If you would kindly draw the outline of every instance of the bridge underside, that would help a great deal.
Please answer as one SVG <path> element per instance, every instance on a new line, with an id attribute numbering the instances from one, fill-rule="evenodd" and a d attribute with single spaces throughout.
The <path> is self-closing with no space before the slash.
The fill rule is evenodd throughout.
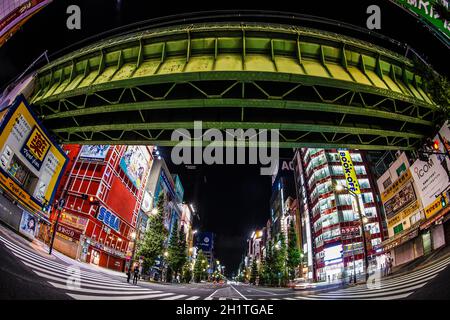
<path id="1" fill-rule="evenodd" d="M 411 62 L 390 51 L 347 37 L 315 30 L 283 26 L 218 24 L 212 25 L 184 26 L 170 29 L 150 30 L 106 40 L 63 57 L 41 69 L 37 77 L 38 88 L 32 100 L 36 110 L 46 126 L 64 143 L 100 144 L 148 144 L 169 146 L 178 143 L 171 140 L 172 131 L 181 128 L 192 130 L 196 121 L 202 121 L 203 129 L 279 129 L 281 147 L 340 147 L 364 149 L 414 149 L 433 127 L 439 110 L 422 89 L 422 81 Z"/>

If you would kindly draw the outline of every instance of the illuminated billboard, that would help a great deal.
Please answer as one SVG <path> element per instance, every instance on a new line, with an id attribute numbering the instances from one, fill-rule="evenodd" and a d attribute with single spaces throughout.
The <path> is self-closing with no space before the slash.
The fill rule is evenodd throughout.
<path id="1" fill-rule="evenodd" d="M 434 5 L 439 3 L 448 9 L 448 0 L 430 0 L 426 1 L 420 0 L 392 0 L 395 2 L 404 7 L 412 12 L 421 19 L 425 20 L 428 24 L 432 24 L 431 25 L 442 33 L 448 38 L 450 38 L 450 22 L 440 17 L 438 13 L 434 9 Z"/>
<path id="2" fill-rule="evenodd" d="M 0 47 L 17 31 L 21 28 L 23 24 L 27 22 L 31 17 L 52 1 L 50 0 L 2 0 L 0 3 Z"/>
<path id="3" fill-rule="evenodd" d="M 128 146 L 120 162 L 120 166 L 130 180 L 136 188 L 140 188 L 143 180 L 148 169 L 149 159 L 143 151 L 144 147 L 138 146 Z"/>
<path id="4" fill-rule="evenodd" d="M 97 161 L 101 161 L 105 159 L 108 151 L 109 149 L 109 145 L 84 145 L 81 150 L 79 155 L 80 159 L 87 160 Z"/>
<path id="5" fill-rule="evenodd" d="M 52 202 L 57 185 L 67 163 L 67 156 L 51 138 L 35 117 L 23 96 L 19 96 L 11 107 L 1 113 L 2 118 L 0 124 L 0 185 L 4 189 L 22 204 L 33 211 L 38 212 L 48 203 Z"/>
<path id="6" fill-rule="evenodd" d="M 338 153 L 340 159 L 344 174 L 347 186 L 349 190 L 356 194 L 360 194 L 360 188 L 358 180 L 356 174 L 349 151 L 343 150 L 339 150 Z"/>

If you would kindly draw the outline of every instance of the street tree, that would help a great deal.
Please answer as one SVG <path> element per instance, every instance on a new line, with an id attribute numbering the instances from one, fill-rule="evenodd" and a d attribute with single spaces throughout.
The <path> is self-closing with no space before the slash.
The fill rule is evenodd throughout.
<path id="1" fill-rule="evenodd" d="M 287 281 L 287 266 L 286 262 L 287 258 L 287 250 L 286 241 L 283 233 L 280 233 L 277 238 L 277 242 L 275 247 L 273 251 L 274 263 L 274 271 L 276 278 L 276 285 L 281 286 L 285 286 Z"/>
<path id="2" fill-rule="evenodd" d="M 202 250 L 199 250 L 194 266 L 194 280 L 195 282 L 199 282 L 202 280 L 206 278 L 206 276 L 207 260 Z"/>
<path id="3" fill-rule="evenodd" d="M 249 278 L 250 283 L 256 285 L 256 284 L 258 277 L 258 267 L 256 259 L 253 259 L 250 275 L 250 280 Z"/>
<path id="4" fill-rule="evenodd" d="M 295 272 L 298 267 L 300 263 L 301 256 L 301 252 L 299 248 L 298 247 L 298 243 L 297 234 L 296 234 L 293 220 L 291 220 L 288 235 L 287 261 L 287 265 L 288 269 L 289 279 L 292 280 L 295 278 Z"/>
<path id="5" fill-rule="evenodd" d="M 187 262 L 183 265 L 182 272 L 182 282 L 187 283 L 189 283 L 190 282 L 192 278 L 192 274 L 191 265 L 189 262 Z"/>
<path id="6" fill-rule="evenodd" d="M 187 255 L 186 238 L 183 227 L 178 230 L 178 221 L 175 221 L 172 230 L 171 235 L 169 239 L 168 250 L 168 255 L 167 259 L 168 265 L 172 271 L 175 278 L 181 274 L 183 267 L 187 260 Z"/>
<path id="7" fill-rule="evenodd" d="M 158 198 L 156 208 L 156 213 L 152 214 L 149 219 L 148 223 L 148 227 L 143 240 L 138 246 L 137 255 L 144 257 L 143 270 L 146 271 L 154 265 L 156 259 L 163 254 L 164 248 L 164 244 L 166 240 L 167 235 L 167 231 L 164 225 L 164 207 L 165 201 L 164 196 L 160 195 Z"/>
<path id="8" fill-rule="evenodd" d="M 260 280 L 264 285 L 273 285 L 274 279 L 274 269 L 273 248 L 273 243 L 270 239 L 267 243 L 266 248 L 266 254 L 262 264 Z"/>

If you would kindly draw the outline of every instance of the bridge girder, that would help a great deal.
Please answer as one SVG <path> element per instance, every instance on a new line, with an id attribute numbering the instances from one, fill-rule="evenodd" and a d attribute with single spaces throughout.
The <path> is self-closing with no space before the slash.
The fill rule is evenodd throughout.
<path id="1" fill-rule="evenodd" d="M 432 128 L 439 110 L 424 91 L 421 76 L 415 73 L 413 64 L 402 56 L 371 44 L 344 36 L 311 29 L 288 26 L 259 24 L 239 25 L 230 23 L 193 25 L 143 31 L 102 41 L 62 57 L 39 70 L 37 78 L 38 86 L 32 100 L 37 112 L 47 127 L 65 143 L 141 144 L 174 145 L 177 141 L 171 141 L 171 131 L 180 128 L 192 129 L 194 120 L 204 121 L 203 128 L 231 129 L 235 128 L 280 129 L 280 147 L 340 147 L 364 149 L 414 149 Z"/>

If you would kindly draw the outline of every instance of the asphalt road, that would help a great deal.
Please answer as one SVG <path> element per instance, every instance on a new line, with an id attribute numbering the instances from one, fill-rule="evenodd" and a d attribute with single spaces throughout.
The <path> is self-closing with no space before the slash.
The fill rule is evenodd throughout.
<path id="1" fill-rule="evenodd" d="M 357 300 L 378 299 L 450 299 L 450 257 L 444 258 L 420 269 L 389 278 L 378 279 L 369 285 L 361 285 L 345 288 L 322 288 L 306 291 L 296 291 L 286 288 L 270 288 L 238 284 L 229 284 L 217 285 L 209 283 L 191 284 L 164 284 L 139 281 L 137 286 L 126 282 L 125 274 L 113 272 L 78 262 L 68 258 L 57 252 L 50 256 L 44 247 L 38 243 L 28 241 L 0 225 L 0 299 L 36 299 L 63 300 L 67 299 L 88 300 L 140 300 L 144 299 L 159 300 L 324 300 L 353 299 Z"/>

